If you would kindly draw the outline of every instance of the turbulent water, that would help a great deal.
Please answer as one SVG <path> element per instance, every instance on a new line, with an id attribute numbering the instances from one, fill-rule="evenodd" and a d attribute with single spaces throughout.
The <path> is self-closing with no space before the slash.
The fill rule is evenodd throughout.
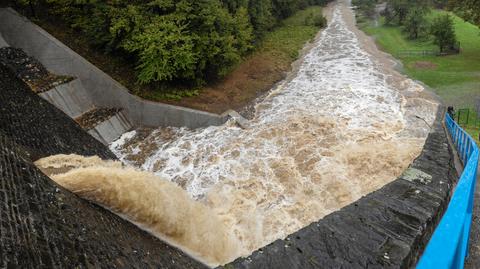
<path id="1" fill-rule="evenodd" d="M 207 245 L 208 254 L 195 244 L 167 234 L 170 240 L 178 243 L 212 265 L 225 263 L 241 255 L 247 255 L 256 249 L 285 236 L 381 187 L 396 178 L 419 153 L 435 116 L 436 104 L 426 100 L 411 100 L 387 83 L 387 77 L 380 68 L 362 48 L 355 34 L 347 27 L 342 10 L 337 6 L 328 27 L 324 30 L 304 59 L 295 77 L 281 85 L 256 107 L 256 112 L 247 129 L 238 128 L 233 121 L 222 126 L 193 130 L 182 128 L 163 128 L 152 130 L 138 130 L 125 134 L 110 147 L 123 162 L 154 173 L 159 181 L 169 180 L 186 191 L 185 195 L 180 190 L 166 192 L 174 202 L 166 203 L 161 210 L 177 212 L 184 220 L 170 223 L 176 225 L 208 225 L 198 230 L 213 237 L 205 241 L 213 241 L 221 239 L 222 243 Z M 148 178 L 148 184 L 141 185 L 148 191 L 121 205 L 129 207 L 128 203 L 140 203 L 158 190 L 160 196 L 162 186 L 153 184 L 154 177 L 142 173 L 141 178 Z M 190 214 L 192 202 L 215 220 L 206 223 L 198 214 Z M 128 215 L 132 212 L 120 209 L 118 203 L 99 198 L 93 199 L 107 206 L 114 203 L 117 212 Z M 408 92 L 419 92 L 422 88 L 411 81 L 404 81 Z M 119 191 L 128 184 L 128 178 L 113 184 L 112 191 Z M 143 210 L 156 206 L 150 200 Z M 150 220 L 142 226 L 156 226 Z M 206 233 L 210 229 L 222 233 L 221 238 L 216 232 Z M 218 247 L 225 255 L 214 256 L 219 251 Z M 129 178 L 136 177 L 132 170 Z M 178 201 L 177 195 L 186 196 Z M 166 199 L 154 200 L 165 203 Z M 141 186 L 136 191 L 143 193 Z M 108 169 L 102 171 L 108 174 Z"/>

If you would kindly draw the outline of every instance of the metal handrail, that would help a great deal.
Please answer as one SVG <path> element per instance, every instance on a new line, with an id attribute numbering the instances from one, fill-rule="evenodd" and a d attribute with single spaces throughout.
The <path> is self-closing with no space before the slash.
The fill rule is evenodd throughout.
<path id="1" fill-rule="evenodd" d="M 456 148 L 460 159 L 464 165 L 464 169 L 456 187 L 447 209 L 440 222 L 434 232 L 416 268 L 420 269 L 464 268 L 464 263 L 468 253 L 468 246 L 473 206 L 479 156 L 479 149 L 472 137 L 465 132 L 447 113 L 445 119 L 445 124 L 454 144 Z"/>

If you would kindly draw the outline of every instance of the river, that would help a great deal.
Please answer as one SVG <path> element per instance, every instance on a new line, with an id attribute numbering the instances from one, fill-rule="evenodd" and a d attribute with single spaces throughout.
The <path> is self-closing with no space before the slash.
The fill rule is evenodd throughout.
<path id="1" fill-rule="evenodd" d="M 255 106 L 255 115 L 244 130 L 231 121 L 223 125 L 199 129 L 175 128 L 141 129 L 127 133 L 110 145 L 111 150 L 126 164 L 151 172 L 158 176 L 157 180 L 168 180 L 186 191 L 188 197 L 208 209 L 209 214 L 214 214 L 232 235 L 237 246 L 231 254 L 219 260 L 209 260 L 211 264 L 221 264 L 241 255 L 246 255 L 278 238 L 282 238 L 373 191 L 377 190 L 400 175 L 420 152 L 437 109 L 437 104 L 433 99 L 426 97 L 421 86 L 389 69 L 366 50 L 351 20 L 352 15 L 345 2 L 331 6 L 329 24 L 319 35 L 293 75 L 271 91 L 269 95 Z M 170 203 L 168 210 L 185 212 L 181 203 Z M 184 216 L 185 220 L 200 225 L 212 225 L 198 222 L 197 217 Z"/>

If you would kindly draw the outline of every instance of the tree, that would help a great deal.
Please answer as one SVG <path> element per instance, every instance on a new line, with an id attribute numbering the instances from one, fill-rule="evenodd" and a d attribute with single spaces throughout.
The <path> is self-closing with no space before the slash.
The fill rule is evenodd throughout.
<path id="1" fill-rule="evenodd" d="M 395 14 L 392 9 L 391 6 L 387 5 L 383 11 L 381 11 L 380 15 L 384 16 L 385 20 L 385 24 L 388 25 L 392 24 L 395 18 Z"/>
<path id="2" fill-rule="evenodd" d="M 273 5 L 273 13 L 275 17 L 277 20 L 281 20 L 286 18 L 290 16 L 298 10 L 298 1 L 296 0 L 272 0 Z"/>
<path id="3" fill-rule="evenodd" d="M 480 0 L 450 0 L 449 3 L 449 8 L 453 10 L 460 16 L 466 20 L 467 20 L 479 26 L 480 26 Z"/>
<path id="4" fill-rule="evenodd" d="M 38 3 L 38 0 L 17 0 L 16 3 L 17 4 L 24 6 L 28 6 L 31 16 L 35 17 L 36 15 L 35 7 Z"/>
<path id="5" fill-rule="evenodd" d="M 366 16 L 368 17 L 373 18 L 375 14 L 375 9 L 377 2 L 376 0 L 353 0 L 352 3 L 352 4 L 356 6 L 358 10 Z"/>
<path id="6" fill-rule="evenodd" d="M 446 15 L 441 15 L 436 17 L 433 21 L 431 27 L 431 33 L 434 37 L 434 44 L 439 45 L 440 52 L 444 52 L 447 50 L 452 50 L 457 42 L 455 33 L 454 29 L 453 18 L 448 14 L 444 14 Z"/>
<path id="7" fill-rule="evenodd" d="M 399 25 L 403 25 L 411 9 L 416 9 L 424 11 L 428 10 L 431 1 L 405 0 L 388 0 L 386 9 L 384 15 L 388 15 L 386 17 L 387 22 L 393 22 L 395 19 Z"/>
<path id="8" fill-rule="evenodd" d="M 136 63 L 138 82 L 143 84 L 158 83 L 189 85 L 197 85 L 226 75 L 253 47 L 265 33 L 277 25 L 282 19 L 291 15 L 300 8 L 315 4 L 323 4 L 330 0 L 109 0 L 10 0 L 19 8 L 40 18 L 52 22 L 59 22 L 72 28 L 97 50 L 103 51 Z M 319 24 L 324 23 L 319 20 L 314 21 Z"/>
<path id="9" fill-rule="evenodd" d="M 253 0 L 249 2 L 248 10 L 250 17 L 251 22 L 257 39 L 261 37 L 275 25 L 275 20 L 272 14 L 272 4 L 271 0 L 259 0 L 253 1 Z"/>
<path id="10" fill-rule="evenodd" d="M 416 8 L 412 8 L 407 15 L 405 19 L 404 26 L 404 31 L 408 34 L 409 38 L 413 39 L 417 39 L 418 38 L 424 33 L 427 31 L 427 21 L 425 17 L 425 11 L 424 9 Z"/>
<path id="11" fill-rule="evenodd" d="M 399 24 L 402 25 L 406 17 L 411 6 L 408 1 L 409 0 L 390 0 L 387 5 L 391 5 L 391 8 L 395 17 L 397 18 Z"/>
<path id="12" fill-rule="evenodd" d="M 195 65 L 198 59 L 199 55 L 193 51 L 194 43 L 193 37 L 185 33 L 186 26 L 165 17 L 156 17 L 154 21 L 145 26 L 145 28 L 133 35 L 132 39 L 126 40 L 123 44 L 123 48 L 130 52 L 134 52 L 138 53 L 139 61 L 137 68 L 139 70 L 138 81 L 142 83 L 149 83 L 153 81 L 159 81 L 170 80 L 177 78 L 191 79 L 195 78 Z"/>
<path id="13" fill-rule="evenodd" d="M 245 7 L 241 7 L 237 9 L 234 19 L 235 34 L 236 38 L 235 47 L 237 48 L 241 55 L 243 55 L 253 48 L 252 42 L 253 40 L 253 28 L 249 20 L 248 11 Z"/>

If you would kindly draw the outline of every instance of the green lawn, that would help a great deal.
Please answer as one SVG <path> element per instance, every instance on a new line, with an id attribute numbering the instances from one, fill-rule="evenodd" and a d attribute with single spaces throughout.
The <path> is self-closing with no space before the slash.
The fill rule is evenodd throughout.
<path id="1" fill-rule="evenodd" d="M 422 81 L 433 89 L 444 101 L 446 105 L 452 105 L 458 108 L 474 108 L 475 98 L 480 97 L 480 29 L 476 26 L 464 21 L 451 13 L 454 19 L 456 35 L 461 47 L 461 53 L 457 55 L 441 56 L 399 56 L 399 52 L 403 50 L 438 50 L 430 38 L 415 41 L 407 39 L 402 31 L 401 27 L 384 25 L 381 19 L 377 26 L 371 21 L 367 21 L 359 24 L 362 30 L 375 37 L 379 47 L 401 60 L 404 66 L 404 72 L 412 78 Z M 473 120 L 466 129 L 478 140 L 478 125 L 474 127 Z M 429 19 L 446 12 L 443 11 L 434 10 L 428 15 Z"/>
<path id="2" fill-rule="evenodd" d="M 478 27 L 466 22 L 454 15 L 455 30 L 462 49 L 461 53 L 457 55 L 443 56 L 416 56 L 402 57 L 401 59 L 404 65 L 405 73 L 414 78 L 422 81 L 434 89 L 439 96 L 444 100 L 446 104 L 453 105 L 457 107 L 474 107 L 474 97 L 480 96 L 480 31 Z M 363 25 L 362 29 L 368 34 L 375 36 L 380 47 L 392 55 L 397 55 L 400 50 L 423 50 L 438 49 L 432 43 L 431 39 L 416 41 L 408 40 L 402 32 L 400 27 L 394 26 L 385 26 L 381 22 L 377 28 L 371 23 Z M 414 64 L 419 61 L 424 61 L 432 63 L 435 67 L 431 68 L 419 68 Z M 432 17 L 444 12 L 442 11 L 433 11 L 428 17 Z"/>

